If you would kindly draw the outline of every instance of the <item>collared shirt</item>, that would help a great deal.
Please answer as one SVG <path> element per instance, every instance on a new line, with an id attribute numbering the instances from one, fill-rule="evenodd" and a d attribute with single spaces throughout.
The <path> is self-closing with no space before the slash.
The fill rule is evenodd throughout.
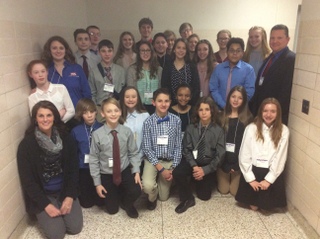
<path id="1" fill-rule="evenodd" d="M 90 87 L 84 72 L 81 66 L 77 64 L 72 64 L 67 61 L 64 61 L 64 67 L 62 71 L 62 75 L 59 74 L 56 70 L 53 63 L 50 65 L 48 73 L 48 78 L 51 83 L 56 84 L 63 84 L 67 89 L 74 106 L 75 107 L 80 99 L 83 98 L 90 98 L 91 100 L 91 94 Z"/>
<path id="2" fill-rule="evenodd" d="M 287 157 L 289 134 L 288 128 L 284 125 L 282 125 L 282 134 L 277 148 L 274 147 L 274 144 L 271 138 L 270 133 L 271 128 L 270 128 L 263 124 L 262 129 L 262 134 L 264 138 L 264 141 L 260 140 L 257 140 L 256 131 L 257 133 L 257 129 L 256 124 L 252 123 L 246 127 L 243 138 L 239 154 L 239 162 L 241 171 L 247 183 L 256 180 L 254 173 L 252 171 L 252 165 L 258 167 L 265 168 L 269 168 L 269 171 L 265 177 L 265 180 L 272 184 L 283 171 Z"/>
<path id="3" fill-rule="evenodd" d="M 84 159 L 85 155 L 90 153 L 90 144 L 89 140 L 91 139 L 92 135 L 93 132 L 102 126 L 104 125 L 97 121 L 91 126 L 87 125 L 84 122 L 78 125 L 72 129 L 71 134 L 77 143 L 77 147 L 79 163 L 79 168 L 89 168 L 89 164 L 88 163 L 84 163 Z"/>
<path id="4" fill-rule="evenodd" d="M 143 113 L 139 113 L 136 111 L 132 112 L 134 113 L 128 113 L 124 125 L 130 128 L 132 131 L 133 132 L 135 141 L 139 151 L 139 157 L 142 158 L 143 156 L 143 152 L 141 147 L 142 139 L 142 129 L 144 121 L 150 116 L 149 113 L 145 112 Z"/>
<path id="5" fill-rule="evenodd" d="M 45 92 L 38 88 L 37 87 L 35 92 L 31 94 L 28 98 L 30 114 L 34 105 L 40 101 L 45 100 L 47 100 L 53 103 L 59 111 L 64 108 L 66 111 L 65 115 L 60 119 L 65 122 L 66 122 L 70 120 L 75 114 L 75 110 L 72 102 L 68 92 L 65 86 L 61 84 L 53 84 L 49 83 L 49 87 L 47 91 Z"/>
<path id="6" fill-rule="evenodd" d="M 138 91 L 141 98 L 142 103 L 148 105 L 152 105 L 152 97 L 148 97 L 147 93 L 152 93 L 158 89 L 159 89 L 161 85 L 161 81 L 162 69 L 159 65 L 158 70 L 158 71 L 155 77 L 153 78 L 150 77 L 150 71 L 148 70 L 142 70 L 142 74 L 143 76 L 139 79 L 137 79 L 136 74 L 136 65 L 133 65 L 128 68 L 126 83 L 127 81 L 127 86 L 132 86 L 136 87 Z"/>
<path id="7" fill-rule="evenodd" d="M 230 70 L 230 66 L 229 61 L 227 61 L 217 65 L 210 78 L 210 83 L 209 83 L 211 95 L 219 107 L 222 109 L 226 106 L 226 94 L 228 78 Z M 255 84 L 255 75 L 253 67 L 247 63 L 246 63 L 241 60 L 233 67 L 231 85 L 230 89 L 238 85 L 243 86 L 246 90 L 249 101 L 254 94 Z"/>
<path id="8" fill-rule="evenodd" d="M 92 97 L 93 101 L 98 105 L 100 105 L 103 100 L 109 98 L 114 94 L 120 93 L 125 84 L 125 72 L 124 68 L 118 65 L 113 63 L 110 65 L 111 69 L 111 74 L 113 79 L 113 83 L 108 79 L 107 78 L 105 74 L 103 65 L 100 63 L 94 68 L 93 68 L 89 75 L 89 84 L 91 89 Z M 114 92 L 109 92 L 104 90 L 105 84 L 112 84 L 114 85 Z M 103 71 L 102 73 L 100 70 L 101 68 Z"/>
<path id="9" fill-rule="evenodd" d="M 181 133 L 181 120 L 176 116 L 174 114 L 168 113 L 169 121 L 165 121 L 160 123 L 157 123 L 160 118 L 155 112 L 144 122 L 143 127 L 143 131 L 142 148 L 144 153 L 147 157 L 148 161 L 154 165 L 158 164 L 158 158 L 166 158 L 174 161 L 172 165 L 175 168 L 181 161 L 182 140 Z M 168 135 L 168 145 L 163 145 L 157 144 L 158 136 L 163 136 Z"/>
<path id="10" fill-rule="evenodd" d="M 83 60 L 84 62 L 82 55 L 86 56 L 87 64 L 88 62 L 89 72 L 93 69 L 93 68 L 97 66 L 97 64 L 101 61 L 101 57 L 88 50 L 86 54 L 82 54 L 79 50 L 77 51 L 76 51 L 74 55 L 75 55 L 76 60 L 77 64 L 78 64 L 83 67 Z"/>
<path id="11" fill-rule="evenodd" d="M 101 185 L 101 174 L 113 174 L 113 167 L 109 167 L 109 159 L 113 157 L 113 136 L 111 133 L 112 129 L 107 126 L 107 124 L 105 124 L 95 131 L 92 135 L 92 141 L 90 149 L 89 162 L 89 166 L 91 175 L 93 179 L 95 186 Z M 132 166 L 131 173 L 139 173 L 140 169 L 141 159 L 139 158 L 138 149 L 134 141 L 134 137 L 132 131 L 128 127 L 118 124 L 114 130 L 116 130 L 120 148 L 120 163 L 121 171 L 127 168 L 130 164 Z"/>

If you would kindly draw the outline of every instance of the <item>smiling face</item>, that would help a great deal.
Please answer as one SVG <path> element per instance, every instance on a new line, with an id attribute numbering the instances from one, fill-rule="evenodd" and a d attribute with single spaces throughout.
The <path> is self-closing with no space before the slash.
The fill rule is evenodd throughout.
<path id="1" fill-rule="evenodd" d="M 177 92 L 176 98 L 179 106 L 183 107 L 187 105 L 189 102 L 191 98 L 191 92 L 189 88 L 187 87 L 180 87 Z"/>
<path id="2" fill-rule="evenodd" d="M 133 40 L 132 38 L 129 34 L 125 34 L 122 38 L 121 40 L 124 48 L 127 50 L 131 50 L 133 46 Z"/>
<path id="3" fill-rule="evenodd" d="M 176 58 L 177 59 L 184 59 L 184 58 L 186 55 L 187 50 L 186 48 L 186 44 L 184 42 L 180 41 L 176 44 L 174 51 Z"/>
<path id="4" fill-rule="evenodd" d="M 195 52 L 195 49 L 197 44 L 199 40 L 197 37 L 192 37 L 192 38 L 188 40 L 188 48 L 190 52 Z"/>
<path id="5" fill-rule="evenodd" d="M 226 49 L 227 44 L 230 38 L 228 34 L 223 32 L 221 32 L 218 36 L 217 42 L 219 46 L 219 49 Z"/>
<path id="6" fill-rule="evenodd" d="M 155 109 L 157 115 L 160 117 L 162 117 L 166 116 L 171 103 L 170 96 L 166 94 L 160 93 L 155 100 L 152 100 L 153 107 L 154 105 L 156 109 L 156 111 Z"/>
<path id="7" fill-rule="evenodd" d="M 232 110 L 238 110 L 241 106 L 243 102 L 243 98 L 242 93 L 236 90 L 231 94 L 229 102 L 231 106 Z"/>
<path id="8" fill-rule="evenodd" d="M 150 47 L 146 44 L 141 44 L 139 47 L 139 52 L 141 60 L 146 63 L 150 61 L 151 57 L 151 51 Z"/>
<path id="9" fill-rule="evenodd" d="M 111 103 L 108 103 L 104 105 L 102 110 L 101 112 L 102 118 L 103 116 L 106 120 L 106 123 L 112 128 L 114 128 L 118 123 L 119 119 L 121 115 L 121 111 L 115 104 Z"/>
<path id="10" fill-rule="evenodd" d="M 167 43 L 166 39 L 164 37 L 160 36 L 156 38 L 154 42 L 154 46 L 153 44 L 155 50 L 157 54 L 161 56 L 165 54 L 168 46 Z"/>
<path id="11" fill-rule="evenodd" d="M 109 48 L 106 46 L 104 46 L 100 48 L 99 53 L 101 57 L 104 64 L 108 66 L 112 63 L 114 53 L 114 49 L 113 48 Z"/>
<path id="12" fill-rule="evenodd" d="M 283 30 L 275 30 L 271 31 L 269 44 L 271 49 L 272 49 L 273 53 L 276 53 L 282 50 L 286 47 L 287 47 L 288 43 L 290 39 L 290 38 L 285 35 L 285 31 Z"/>
<path id="13" fill-rule="evenodd" d="M 276 119 L 277 115 L 277 106 L 274 104 L 270 103 L 265 105 L 262 111 L 262 118 L 265 124 L 269 127 L 273 124 Z"/>
<path id="14" fill-rule="evenodd" d="M 88 50 L 89 50 L 91 44 L 89 34 L 85 33 L 80 33 L 76 35 L 76 40 L 75 42 L 80 51 L 85 52 Z"/>
<path id="15" fill-rule="evenodd" d="M 28 72 L 29 76 L 34 80 L 38 88 L 48 83 L 48 72 L 46 68 L 43 64 L 38 63 L 33 66 L 30 72 Z"/>
<path id="16" fill-rule="evenodd" d="M 145 40 L 149 40 L 152 30 L 152 27 L 148 24 L 142 24 L 140 28 L 139 29 L 141 36 L 141 38 Z"/>
<path id="17" fill-rule="evenodd" d="M 54 116 L 52 111 L 48 109 L 44 108 L 39 108 L 36 115 L 36 122 L 38 126 L 39 130 L 50 137 L 51 137 L 51 134 L 54 121 Z"/>
<path id="18" fill-rule="evenodd" d="M 166 40 L 167 41 L 168 49 L 171 51 L 173 47 L 174 43 L 176 39 L 175 39 L 174 35 L 170 35 Z"/>
<path id="19" fill-rule="evenodd" d="M 52 57 L 54 61 L 64 61 L 65 53 L 66 55 L 66 50 L 63 44 L 62 44 L 58 41 L 53 41 L 50 46 L 50 52 Z"/>
<path id="20" fill-rule="evenodd" d="M 201 124 L 204 125 L 208 125 L 211 121 L 211 112 L 210 105 L 206 103 L 201 103 L 198 110 L 198 114 L 200 119 Z"/>
<path id="21" fill-rule="evenodd" d="M 249 43 L 252 47 L 254 49 L 260 49 L 262 44 L 262 34 L 261 30 L 250 30 L 249 33 Z"/>
<path id="22" fill-rule="evenodd" d="M 126 107 L 127 107 L 130 112 L 133 112 L 137 104 L 138 100 L 138 95 L 136 91 L 137 90 L 131 89 L 130 89 L 126 91 L 124 95 L 124 103 Z"/>
<path id="23" fill-rule="evenodd" d="M 209 46 L 205 43 L 200 43 L 197 48 L 197 54 L 200 60 L 201 61 L 202 61 L 206 60 L 209 54 Z"/>

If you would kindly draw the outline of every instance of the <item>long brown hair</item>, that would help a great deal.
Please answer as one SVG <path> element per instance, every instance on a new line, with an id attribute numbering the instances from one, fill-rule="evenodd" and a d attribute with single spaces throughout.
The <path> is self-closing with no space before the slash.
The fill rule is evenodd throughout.
<path id="1" fill-rule="evenodd" d="M 128 114 L 128 110 L 126 105 L 125 104 L 124 100 L 126 91 L 131 90 L 129 89 L 135 90 L 135 91 L 137 95 L 137 103 L 135 107 L 135 109 L 138 113 L 142 113 L 146 112 L 145 108 L 142 103 L 140 95 L 136 87 L 132 86 L 127 86 L 122 90 L 120 94 L 120 98 L 119 100 L 120 106 L 122 110 L 122 116 L 125 122 Z"/>
<path id="2" fill-rule="evenodd" d="M 193 58 L 193 62 L 197 64 L 198 63 L 200 62 L 200 59 L 197 52 L 200 44 L 206 44 L 208 47 L 208 51 L 209 49 L 208 55 L 206 61 L 207 59 L 207 76 L 210 76 L 206 78 L 209 80 L 212 73 L 213 72 L 216 61 L 216 59 L 214 53 L 213 48 L 210 42 L 206 39 L 201 39 L 197 44 L 195 49 L 195 53 Z"/>
<path id="3" fill-rule="evenodd" d="M 194 109 L 192 117 L 192 123 L 196 125 L 197 124 L 200 122 L 200 118 L 198 112 L 199 109 L 201 104 L 208 104 L 210 108 L 211 116 L 211 122 L 212 124 L 216 124 L 218 120 L 218 110 L 216 105 L 214 101 L 211 97 L 200 97 L 195 106 Z"/>
<path id="4" fill-rule="evenodd" d="M 240 92 L 242 96 L 242 100 L 243 100 L 241 105 L 238 109 L 238 118 L 240 122 L 244 124 L 245 128 L 249 123 L 251 123 L 253 118 L 251 113 L 248 108 L 248 100 L 246 91 L 244 87 L 239 85 L 232 88 L 229 93 L 226 100 L 226 105 L 224 110 L 222 113 L 220 120 L 221 125 L 227 133 L 228 129 L 229 123 L 229 116 L 230 116 L 232 112 L 232 108 L 230 102 L 231 95 L 236 91 Z"/>
<path id="5" fill-rule="evenodd" d="M 28 77 L 31 89 L 32 89 L 36 88 L 36 84 L 34 80 L 30 75 L 34 66 L 37 64 L 42 64 L 48 72 L 48 67 L 45 61 L 44 60 L 40 60 L 36 59 L 37 60 L 32 60 L 27 66 L 26 70 Z"/>
<path id="6" fill-rule="evenodd" d="M 249 35 L 250 31 L 260 31 L 262 40 L 261 45 L 261 52 L 263 59 L 266 59 L 269 55 L 271 51 L 268 45 L 266 32 L 264 28 L 259 26 L 254 26 L 249 29 Z M 249 42 L 249 36 L 247 41 L 246 48 L 246 49 L 243 56 L 243 61 L 248 62 L 250 61 L 250 56 L 253 49 L 250 43 Z"/>
<path id="7" fill-rule="evenodd" d="M 280 104 L 277 99 L 273 98 L 266 98 L 261 104 L 259 108 L 258 113 L 254 120 L 254 124 L 255 123 L 257 127 L 257 131 L 256 136 L 257 136 L 257 140 L 262 140 L 262 142 L 264 142 L 264 138 L 262 132 L 263 119 L 262 115 L 264 109 L 267 104 L 272 104 L 276 105 L 277 111 L 277 115 L 275 120 L 270 131 L 270 135 L 272 140 L 274 144 L 275 149 L 278 145 L 282 135 L 282 126 L 283 128 L 282 121 L 282 112 Z"/>
<path id="8" fill-rule="evenodd" d="M 87 112 L 88 111 L 93 112 L 97 112 L 97 108 L 93 100 L 88 98 L 81 98 L 78 102 L 75 109 L 75 114 L 74 118 L 79 121 L 83 121 L 83 114 Z"/>
<path id="9" fill-rule="evenodd" d="M 142 70 L 143 62 L 140 55 L 140 48 L 142 45 L 146 45 L 150 48 L 151 52 L 151 56 L 149 62 L 150 74 L 150 78 L 156 78 L 159 68 L 159 64 L 157 58 L 157 56 L 150 42 L 146 41 L 142 41 L 139 46 L 139 52 L 137 53 L 136 70 L 136 75 L 137 81 L 142 78 L 144 77 Z"/>
<path id="10" fill-rule="evenodd" d="M 28 129 L 26 130 L 25 135 L 29 135 L 34 133 L 36 126 L 37 128 L 37 123 L 36 119 L 38 111 L 40 108 L 47 109 L 51 111 L 54 117 L 54 121 L 53 126 L 56 127 L 61 137 L 67 134 L 67 129 L 63 121 L 61 120 L 59 112 L 56 107 L 52 102 L 44 100 L 45 101 L 40 101 L 34 105 L 31 111 L 31 123 Z"/>
<path id="11" fill-rule="evenodd" d="M 133 42 L 132 49 L 133 52 L 135 52 L 135 39 L 132 33 L 128 31 L 123 31 L 125 32 L 122 32 L 119 38 L 119 42 L 117 51 L 114 57 L 113 62 L 117 62 L 116 61 L 124 56 L 125 48 L 123 44 L 122 39 L 125 35 L 129 35 L 131 38 Z"/>
<path id="12" fill-rule="evenodd" d="M 47 64 L 49 66 L 52 64 L 53 60 L 51 53 L 51 49 L 50 49 L 52 42 L 57 41 L 63 45 L 65 49 L 65 54 L 64 59 L 73 64 L 75 64 L 75 58 L 72 52 L 72 50 L 66 40 L 60 36 L 51 36 L 47 41 L 44 46 L 43 52 L 41 57 Z"/>

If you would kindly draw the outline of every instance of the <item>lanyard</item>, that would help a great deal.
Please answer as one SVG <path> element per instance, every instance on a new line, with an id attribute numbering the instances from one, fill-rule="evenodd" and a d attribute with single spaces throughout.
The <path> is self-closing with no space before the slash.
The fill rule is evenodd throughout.
<path id="1" fill-rule="evenodd" d="M 88 133 L 86 125 L 84 122 L 84 128 L 87 136 L 89 147 L 90 149 L 91 145 L 91 142 L 92 134 L 95 122 L 94 122 L 92 126 L 91 125 L 90 129 Z"/>

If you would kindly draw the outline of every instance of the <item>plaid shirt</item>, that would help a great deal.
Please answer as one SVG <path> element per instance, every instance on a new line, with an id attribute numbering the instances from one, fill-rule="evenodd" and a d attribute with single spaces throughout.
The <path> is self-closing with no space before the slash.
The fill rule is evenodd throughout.
<path id="1" fill-rule="evenodd" d="M 142 149 L 144 153 L 147 157 L 148 161 L 154 165 L 158 164 L 158 158 L 165 158 L 169 159 L 173 161 L 172 167 L 174 168 L 180 163 L 181 159 L 182 144 L 181 127 L 181 120 L 176 116 L 174 114 L 168 113 L 169 120 L 164 122 L 158 123 L 158 119 L 162 119 L 155 113 L 144 122 L 143 126 L 143 130 Z M 163 136 L 168 135 L 168 145 L 163 145 L 157 144 L 157 140 L 158 136 Z"/>

